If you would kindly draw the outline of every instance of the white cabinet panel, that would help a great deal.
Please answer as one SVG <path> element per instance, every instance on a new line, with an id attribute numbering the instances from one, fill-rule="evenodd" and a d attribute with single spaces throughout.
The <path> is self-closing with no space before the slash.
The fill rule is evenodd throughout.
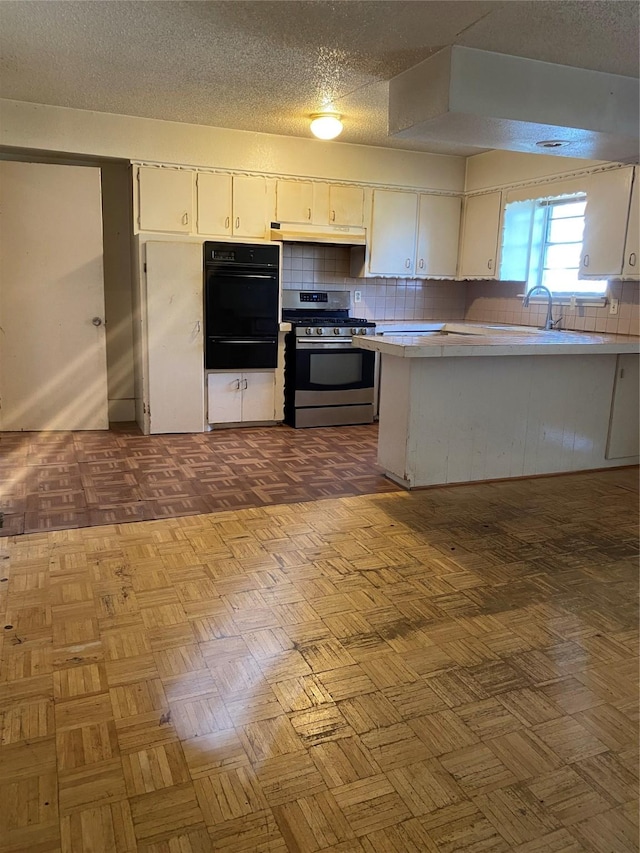
<path id="1" fill-rule="evenodd" d="M 635 280 L 640 279 L 640 167 L 636 167 L 632 190 L 627 228 L 623 272 L 623 278 Z"/>
<path id="2" fill-rule="evenodd" d="M 265 178 L 258 176 L 233 176 L 233 220 L 232 224 L 234 236 L 259 238 L 261 239 L 265 237 L 267 221 L 266 210 L 266 183 Z"/>
<path id="3" fill-rule="evenodd" d="M 312 218 L 313 194 L 313 187 L 312 182 L 279 180 L 276 187 L 276 217 L 278 221 L 289 222 L 311 222 Z"/>
<path id="4" fill-rule="evenodd" d="M 456 197 L 436 196 L 421 194 L 419 198 L 418 231 L 415 272 L 417 276 L 453 277 L 456 273 L 459 236 L 461 199 Z"/>
<path id="5" fill-rule="evenodd" d="M 223 235 L 227 236 L 232 234 L 232 175 L 209 173 L 202 172 L 197 175 L 197 202 L 198 218 L 197 225 L 198 233 L 212 235 Z"/>
<path id="6" fill-rule="evenodd" d="M 330 224 L 345 226 L 362 226 L 363 222 L 364 191 L 362 187 L 337 185 L 329 184 L 329 211 L 328 220 Z"/>
<path id="7" fill-rule="evenodd" d="M 209 373 L 207 377 L 208 407 L 208 423 L 232 423 L 273 421 L 275 417 L 275 371 L 248 371 L 231 373 Z"/>
<path id="8" fill-rule="evenodd" d="M 266 230 L 266 180 L 259 176 L 233 176 L 225 174 L 209 173 L 198 173 L 197 184 L 198 233 L 211 235 L 264 238 Z"/>
<path id="9" fill-rule="evenodd" d="M 622 272 L 633 168 L 629 167 L 605 172 L 600 172 L 590 176 L 587 188 L 587 200 L 585 214 L 585 226 L 579 276 L 583 278 L 605 278 L 611 276 L 620 276 Z"/>
<path id="10" fill-rule="evenodd" d="M 417 194 L 397 191 L 375 190 L 373 198 L 372 225 L 370 239 L 369 271 L 374 274 L 387 275 L 412 275 L 414 266 L 417 214 Z"/>
<path id="11" fill-rule="evenodd" d="M 151 434 L 203 432 L 204 427 L 204 381 L 202 317 L 202 249 L 200 243 L 146 242 L 146 301 L 148 356 L 148 385 Z"/>
<path id="12" fill-rule="evenodd" d="M 141 231 L 153 231 L 191 233 L 194 229 L 193 217 L 194 203 L 194 171 L 148 167 L 139 167 L 138 173 L 139 191 L 139 226 Z"/>
<path id="13" fill-rule="evenodd" d="M 274 371 L 268 372 L 244 372 L 243 377 L 242 420 L 249 422 L 270 421 L 274 420 Z"/>
<path id="14" fill-rule="evenodd" d="M 492 279 L 496 277 L 496 266 L 502 193 L 497 191 L 486 195 L 474 196 L 466 199 L 462 241 L 458 274 L 459 278 L 475 278 Z"/>
<path id="15" fill-rule="evenodd" d="M 242 419 L 242 373 L 210 373 L 207 377 L 208 401 L 208 423 L 239 423 Z"/>
<path id="16" fill-rule="evenodd" d="M 619 354 L 617 360 L 616 378 L 613 395 L 606 458 L 611 459 L 636 457 L 639 452 L 640 370 L 639 372 L 640 358 L 634 354 Z"/>

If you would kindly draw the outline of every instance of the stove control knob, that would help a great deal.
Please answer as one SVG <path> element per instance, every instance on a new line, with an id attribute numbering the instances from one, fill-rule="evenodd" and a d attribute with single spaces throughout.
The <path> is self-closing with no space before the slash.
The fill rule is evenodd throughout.
<path id="1" fill-rule="evenodd" d="M 316 330 L 316 334 L 319 335 L 323 335 L 324 331 L 323 328 L 319 327 Z"/>
<path id="2" fill-rule="evenodd" d="M 358 331 L 357 328 L 351 328 L 350 331 L 352 335 L 357 335 Z"/>
<path id="3" fill-rule="evenodd" d="M 362 335 L 366 335 L 367 334 L 367 330 L 364 326 L 363 328 L 361 328 L 359 332 L 361 336 Z"/>
<path id="4" fill-rule="evenodd" d="M 306 328 L 305 333 L 307 335 L 311 335 L 312 333 L 312 329 L 310 328 Z"/>
<path id="5" fill-rule="evenodd" d="M 341 329 L 337 327 L 334 327 L 333 331 L 334 335 L 340 335 Z"/>

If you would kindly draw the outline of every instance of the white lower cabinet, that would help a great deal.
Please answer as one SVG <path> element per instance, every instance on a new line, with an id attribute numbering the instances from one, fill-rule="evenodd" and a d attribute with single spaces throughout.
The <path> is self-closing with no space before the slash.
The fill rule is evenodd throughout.
<path id="1" fill-rule="evenodd" d="M 275 417 L 275 371 L 257 371 L 255 372 L 219 373 L 209 373 L 207 377 L 208 405 L 208 422 L 212 424 L 273 421 Z"/>
<path id="2" fill-rule="evenodd" d="M 613 393 L 606 455 L 606 459 L 613 459 L 637 457 L 639 450 L 639 422 L 640 400 L 639 392 L 640 382 L 639 357 L 634 354 L 620 354 L 617 358 L 615 383 Z"/>

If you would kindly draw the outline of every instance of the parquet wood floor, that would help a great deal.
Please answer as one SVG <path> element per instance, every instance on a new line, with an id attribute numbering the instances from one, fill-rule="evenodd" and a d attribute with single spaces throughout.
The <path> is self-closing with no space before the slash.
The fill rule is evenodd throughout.
<path id="1" fill-rule="evenodd" d="M 208 512 L 397 490 L 397 486 L 382 476 L 377 465 L 377 425 L 295 430 L 287 426 L 218 430 L 205 434 L 142 436 L 135 425 L 115 425 L 114 430 L 99 432 L 0 433 L 0 511 L 3 515 L 0 536 L 200 514 Z"/>
<path id="2" fill-rule="evenodd" d="M 0 545 L 0 847 L 3 853 L 125 853 L 425 853 L 630 853 L 638 850 L 637 469 L 552 478 L 297 502 L 159 520 L 6 537 Z"/>

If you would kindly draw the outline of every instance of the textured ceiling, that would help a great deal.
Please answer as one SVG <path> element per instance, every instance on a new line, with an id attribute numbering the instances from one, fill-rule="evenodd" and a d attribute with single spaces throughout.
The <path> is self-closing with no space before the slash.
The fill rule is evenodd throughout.
<path id="1" fill-rule="evenodd" d="M 455 44 L 630 76 L 638 76 L 638 2 L 622 0 L 508 0 L 452 0 L 420 2 L 340 0 L 336 2 L 242 2 L 174 2 L 95 0 L 91 2 L 45 2 L 0 2 L 0 96 L 17 100 L 223 127 L 309 137 L 307 116 L 331 100 L 344 116 L 345 130 L 339 141 L 441 153 L 470 154 L 478 151 L 450 140 L 422 142 L 387 137 L 388 80 L 447 45 Z"/>

